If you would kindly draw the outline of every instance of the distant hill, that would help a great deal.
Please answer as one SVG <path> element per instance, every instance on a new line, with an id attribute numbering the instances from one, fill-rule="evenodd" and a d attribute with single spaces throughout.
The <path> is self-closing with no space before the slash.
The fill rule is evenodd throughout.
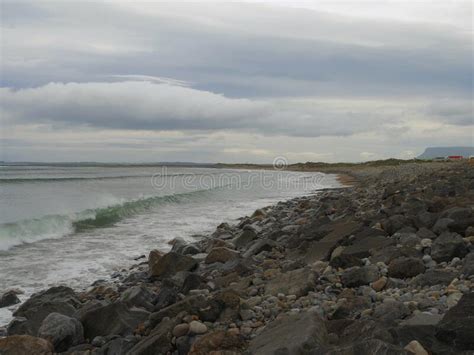
<path id="1" fill-rule="evenodd" d="M 455 155 L 460 155 L 465 157 L 474 156 L 474 147 L 428 147 L 417 159 L 432 159 L 438 157 L 445 157 Z"/>

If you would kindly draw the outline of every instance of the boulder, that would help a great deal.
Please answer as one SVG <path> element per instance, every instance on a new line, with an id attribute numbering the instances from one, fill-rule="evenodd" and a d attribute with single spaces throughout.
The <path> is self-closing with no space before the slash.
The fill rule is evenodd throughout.
<path id="1" fill-rule="evenodd" d="M 80 306 L 81 303 L 72 289 L 64 286 L 59 286 L 57 287 L 53 287 L 45 291 L 40 292 L 33 295 L 18 308 L 13 314 L 16 317 L 21 317 L 26 319 L 21 327 L 13 327 L 9 325 L 9 335 L 18 334 L 27 334 L 36 336 L 39 328 L 43 320 L 51 313 L 56 312 L 67 316 L 71 316 L 76 312 L 76 308 Z"/>
<path id="2" fill-rule="evenodd" d="M 369 266 L 357 267 L 352 268 L 344 271 L 341 276 L 341 280 L 342 284 L 346 287 L 358 287 L 364 285 L 366 285 L 379 279 L 380 275 L 377 266 L 373 265 L 367 265 Z"/>
<path id="3" fill-rule="evenodd" d="M 295 295 L 299 297 L 306 295 L 309 291 L 314 290 L 316 276 L 309 268 L 302 268 L 282 273 L 268 281 L 265 286 L 265 294 L 277 296 L 279 292 L 287 295 Z"/>
<path id="4" fill-rule="evenodd" d="M 248 228 L 243 230 L 243 231 L 239 236 L 235 238 L 233 242 L 236 248 L 239 249 L 246 247 L 247 245 L 257 238 L 257 233 L 252 229 Z"/>
<path id="5" fill-rule="evenodd" d="M 200 337 L 194 342 L 188 354 L 191 355 L 224 354 L 232 355 L 233 354 L 240 354 L 245 346 L 245 342 L 241 336 L 229 331 L 217 330 Z"/>
<path id="6" fill-rule="evenodd" d="M 2 338 L 0 338 L 0 354 L 11 355 L 23 355 L 27 354 L 36 355 L 53 355 L 54 349 L 51 343 L 44 339 L 28 335 L 15 335 Z"/>
<path id="7" fill-rule="evenodd" d="M 196 268 L 198 264 L 196 260 L 190 256 L 184 255 L 179 254 L 175 252 L 170 252 L 160 257 L 156 262 L 150 270 L 150 275 L 157 277 L 163 277 L 170 276 L 180 271 L 191 271 Z"/>
<path id="8" fill-rule="evenodd" d="M 391 235 L 395 233 L 405 227 L 410 225 L 410 222 L 405 216 L 396 214 L 391 216 L 386 220 L 382 222 L 382 226 L 383 230 L 387 232 L 390 236 Z"/>
<path id="9" fill-rule="evenodd" d="M 147 320 L 150 312 L 137 308 L 129 308 L 122 302 L 117 302 L 92 309 L 89 311 L 84 313 L 80 319 L 84 328 L 84 334 L 86 338 L 91 339 L 97 336 L 104 336 L 113 334 L 125 336 L 133 333 L 137 326 Z"/>
<path id="10" fill-rule="evenodd" d="M 390 323 L 403 318 L 410 314 L 409 309 L 402 302 L 393 300 L 389 300 L 377 305 L 374 311 L 373 316 L 383 322 Z"/>
<path id="11" fill-rule="evenodd" d="M 253 354 L 265 355 L 284 354 L 314 354 L 323 353 L 327 343 L 327 331 L 323 320 L 316 313 L 310 312 L 305 312 L 293 315 L 286 315 L 271 322 L 254 338 L 250 341 L 248 349 Z"/>
<path id="12" fill-rule="evenodd" d="M 148 336 L 143 338 L 131 349 L 126 354 L 133 355 L 146 355 L 165 354 L 169 353 L 173 350 L 173 346 L 171 343 L 173 336 L 173 328 L 177 325 L 178 321 L 173 319 L 165 319 L 157 325 Z"/>
<path id="13" fill-rule="evenodd" d="M 0 308 L 7 307 L 15 304 L 20 303 L 20 299 L 18 297 L 16 292 L 11 290 L 6 292 L 0 297 Z"/>
<path id="14" fill-rule="evenodd" d="M 198 294 L 189 296 L 178 302 L 172 304 L 153 313 L 149 315 L 149 320 L 152 327 L 159 323 L 166 317 L 172 318 L 182 312 L 185 312 L 189 314 L 198 314 L 201 309 L 205 308 L 209 305 L 206 297 Z"/>
<path id="15" fill-rule="evenodd" d="M 391 261 L 388 267 L 388 275 L 391 277 L 400 278 L 400 279 L 413 277 L 424 272 L 425 268 L 423 261 L 418 258 L 403 257 L 399 257 Z"/>
<path id="16" fill-rule="evenodd" d="M 121 301 L 130 306 L 133 306 L 143 308 L 149 311 L 153 311 L 154 307 L 152 303 L 154 298 L 154 294 L 142 285 L 137 286 L 133 286 L 129 288 L 123 292 L 120 298 Z"/>
<path id="17" fill-rule="evenodd" d="M 382 249 L 394 244 L 394 241 L 391 239 L 379 234 L 379 235 L 368 236 L 363 238 L 356 239 L 353 243 L 345 248 L 341 255 L 347 255 L 354 256 L 360 258 L 365 258 L 370 256 L 372 250 Z"/>
<path id="18" fill-rule="evenodd" d="M 440 235 L 441 233 L 449 231 L 449 227 L 454 223 L 454 220 L 449 218 L 442 218 L 438 219 L 432 228 L 432 231 L 437 234 Z"/>
<path id="19" fill-rule="evenodd" d="M 455 272 L 449 271 L 447 270 L 431 269 L 422 274 L 417 276 L 410 282 L 415 285 L 425 287 L 423 286 L 445 285 L 449 285 L 453 279 L 459 275 Z"/>
<path id="20" fill-rule="evenodd" d="M 474 349 L 474 292 L 472 292 L 462 296 L 459 302 L 446 313 L 441 321 L 438 323 L 437 328 L 436 337 L 444 342 L 450 344 L 456 348 L 462 350 L 470 350 Z"/>
<path id="21" fill-rule="evenodd" d="M 206 258 L 205 261 L 206 264 L 216 263 L 217 262 L 222 263 L 239 258 L 240 254 L 236 251 L 225 247 L 214 247 L 209 253 Z"/>
<path id="22" fill-rule="evenodd" d="M 361 354 L 382 355 L 413 355 L 407 351 L 402 348 L 383 341 L 376 339 L 368 339 L 370 340 L 360 341 L 355 343 L 347 346 L 336 347 L 324 353 L 326 355 L 357 355 Z"/>
<path id="23" fill-rule="evenodd" d="M 243 254 L 243 258 L 248 258 L 254 255 L 256 255 L 264 251 L 271 251 L 273 247 L 277 245 L 274 241 L 265 239 L 260 239 L 253 243 Z"/>
<path id="24" fill-rule="evenodd" d="M 470 252 L 464 259 L 463 261 L 463 265 L 461 271 L 461 273 L 468 277 L 472 275 L 474 275 L 474 252 Z"/>
<path id="25" fill-rule="evenodd" d="M 82 324 L 76 319 L 57 313 L 50 313 L 43 321 L 38 331 L 38 337 L 46 339 L 52 343 L 56 352 L 61 352 L 65 351 L 71 347 L 79 344 L 84 341 L 83 328 Z"/>
<path id="26" fill-rule="evenodd" d="M 95 355 L 96 353 L 101 354 L 108 354 L 106 355 L 113 354 L 122 355 L 131 354 L 128 352 L 132 349 L 136 342 L 136 339 L 127 337 L 126 338 L 118 337 L 109 341 L 101 347 L 99 351 L 91 351 L 91 353 Z M 83 353 L 79 352 L 79 354 L 89 354 L 88 349 L 83 349 L 87 352 Z M 74 352 L 73 355 L 77 355 Z"/>
<path id="27" fill-rule="evenodd" d="M 446 261 L 447 262 L 451 261 L 454 257 L 458 257 L 462 258 L 468 253 L 468 249 L 466 246 L 464 241 L 460 235 L 456 233 L 444 232 L 433 242 L 431 249 L 431 256 L 435 261 L 440 262 Z"/>
<path id="28" fill-rule="evenodd" d="M 403 348 L 416 355 L 429 355 L 429 354 L 419 342 L 415 340 L 412 341 Z"/>
<path id="29" fill-rule="evenodd" d="M 155 249 L 150 251 L 148 259 L 149 272 L 151 273 L 154 268 L 155 264 L 160 260 L 163 255 L 163 253 L 158 250 Z"/>

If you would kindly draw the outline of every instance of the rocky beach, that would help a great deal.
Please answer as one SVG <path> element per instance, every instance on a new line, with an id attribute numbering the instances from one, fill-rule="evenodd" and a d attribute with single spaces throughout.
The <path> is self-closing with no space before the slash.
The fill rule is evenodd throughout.
<path id="1" fill-rule="evenodd" d="M 171 354 L 218 355 L 247 354 L 329 354 L 333 355 L 384 354 L 474 354 L 474 167 L 464 162 L 449 162 L 349 168 L 339 167 L 327 171 L 343 174 L 351 186 L 324 190 L 259 209 L 232 225 L 222 222 L 212 234 L 200 237 L 193 244 L 175 238 L 170 252 L 154 250 L 138 259 L 133 267 L 111 275 L 110 279 L 96 281 L 87 291 L 79 292 L 65 285 L 50 288 L 31 297 L 14 311 L 14 318 L 6 329 L 0 330 L 0 354 Z M 8 290 L 0 297 L 0 307 L 11 307 L 19 302 L 16 290 Z"/>

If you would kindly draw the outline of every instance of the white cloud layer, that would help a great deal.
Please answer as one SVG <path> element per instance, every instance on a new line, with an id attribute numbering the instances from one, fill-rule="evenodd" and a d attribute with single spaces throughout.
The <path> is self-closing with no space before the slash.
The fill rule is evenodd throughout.
<path id="1" fill-rule="evenodd" d="M 406 3 L 361 0 L 344 2 L 282 1 L 254 1 L 246 3 L 130 2 L 125 1 L 52 3 L 32 1 L 2 2 L 2 22 L 0 107 L 3 143 L 0 160 L 86 160 L 87 153 L 101 160 L 116 161 L 117 152 L 131 160 L 271 161 L 271 155 L 286 155 L 294 160 L 360 160 L 392 156 L 405 157 L 421 153 L 425 146 L 473 144 L 472 4 L 468 1 Z M 87 147 L 73 142 L 90 142 Z M 96 139 L 97 131 L 105 139 Z"/>

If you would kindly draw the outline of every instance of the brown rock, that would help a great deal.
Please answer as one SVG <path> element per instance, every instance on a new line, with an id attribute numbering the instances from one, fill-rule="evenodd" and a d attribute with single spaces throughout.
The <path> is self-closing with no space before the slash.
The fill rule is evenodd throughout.
<path id="1" fill-rule="evenodd" d="M 387 278 L 383 276 L 384 277 L 382 277 L 375 281 L 371 284 L 371 287 L 377 292 L 381 291 L 385 286 L 387 282 Z"/>
<path id="2" fill-rule="evenodd" d="M 207 256 L 205 260 L 205 263 L 209 264 L 217 262 L 225 263 L 227 261 L 236 259 L 239 257 L 239 253 L 237 251 L 224 247 L 214 247 Z"/>
<path id="3" fill-rule="evenodd" d="M 173 330 L 173 336 L 178 337 L 179 337 L 183 336 L 187 334 L 189 330 L 189 324 L 185 323 L 183 323 L 175 326 Z"/>
<path id="4" fill-rule="evenodd" d="M 218 351 L 225 351 L 226 355 L 230 351 L 234 351 L 240 353 L 244 346 L 244 341 L 239 335 L 234 332 L 228 332 L 222 330 L 218 331 L 212 332 L 201 337 L 195 341 L 190 350 L 189 355 L 207 355 L 213 353 L 218 353 Z"/>
<path id="5" fill-rule="evenodd" d="M 155 249 L 150 251 L 148 259 L 148 263 L 150 272 L 161 258 L 163 255 L 163 253 L 158 250 Z"/>
<path id="6" fill-rule="evenodd" d="M 416 355 L 429 355 L 428 353 L 418 341 L 414 340 L 407 345 L 404 349 Z"/>
<path id="7" fill-rule="evenodd" d="M 40 355 L 53 354 L 54 349 L 52 344 L 48 341 L 44 339 L 27 335 L 15 335 L 7 337 L 0 339 L 0 354 L 17 355 L 23 355 L 27 354 L 32 355 Z"/>
<path id="8" fill-rule="evenodd" d="M 150 270 L 150 276 L 169 276 L 181 271 L 190 271 L 196 268 L 198 263 L 195 259 L 189 256 L 183 255 L 174 252 L 170 252 L 160 257 L 156 262 Z"/>

